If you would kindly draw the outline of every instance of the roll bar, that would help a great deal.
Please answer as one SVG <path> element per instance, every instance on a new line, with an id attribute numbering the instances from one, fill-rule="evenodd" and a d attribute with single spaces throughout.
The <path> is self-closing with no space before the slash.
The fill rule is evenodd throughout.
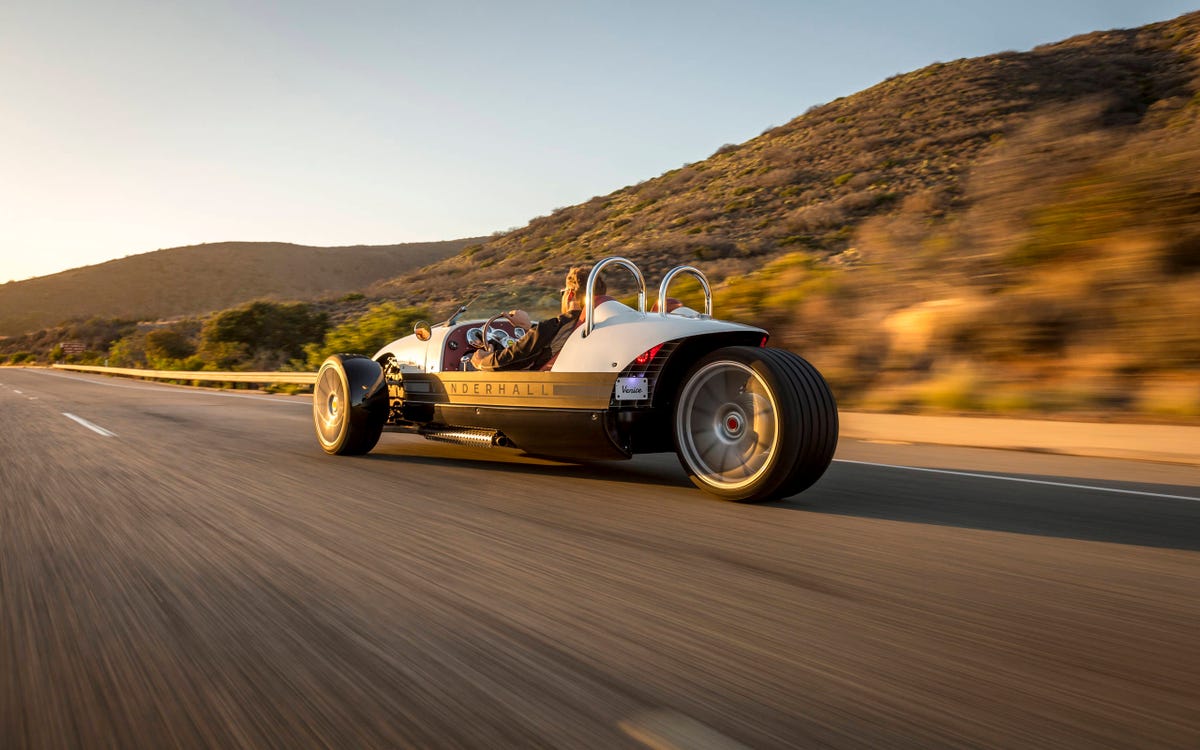
<path id="1" fill-rule="evenodd" d="M 611 256 L 603 259 L 594 265 L 587 279 L 585 300 L 586 320 L 583 334 L 584 338 L 591 333 L 594 325 L 594 308 L 595 304 L 594 285 L 602 270 L 609 265 L 619 265 L 630 271 L 634 276 L 639 285 L 638 300 L 638 310 L 644 315 L 646 311 L 646 284 L 643 274 L 633 262 L 623 257 Z"/>
<path id="2" fill-rule="evenodd" d="M 682 265 L 674 268 L 665 275 L 659 288 L 657 304 L 657 308 L 660 315 L 668 315 L 666 304 L 668 297 L 668 291 L 670 283 L 678 274 L 689 274 L 697 278 L 705 292 L 705 308 L 704 315 L 711 318 L 713 309 L 711 289 L 705 275 L 697 268 L 687 265 Z"/>

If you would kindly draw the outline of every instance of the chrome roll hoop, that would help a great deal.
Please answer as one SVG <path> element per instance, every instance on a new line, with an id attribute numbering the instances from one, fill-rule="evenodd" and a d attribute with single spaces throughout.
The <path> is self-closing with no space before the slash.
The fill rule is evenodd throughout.
<path id="1" fill-rule="evenodd" d="M 646 284 L 643 274 L 633 262 L 623 257 L 611 256 L 601 260 L 594 265 L 587 279 L 585 302 L 586 319 L 584 331 L 582 335 L 586 337 L 592 332 L 594 324 L 594 314 L 595 300 L 594 289 L 595 283 L 604 268 L 611 265 L 618 265 L 630 271 L 634 276 L 638 284 L 638 311 L 644 315 L 646 311 Z M 705 286 L 707 291 L 707 282 Z"/>
<path id="2" fill-rule="evenodd" d="M 657 304 L 658 313 L 664 316 L 668 314 L 667 308 L 668 292 L 670 284 L 675 277 L 682 274 L 689 274 L 697 278 L 703 289 L 705 296 L 705 305 L 704 316 L 711 318 L 713 310 L 711 288 L 705 276 L 699 269 L 692 266 L 682 265 L 674 268 L 665 275 L 659 288 Z"/>

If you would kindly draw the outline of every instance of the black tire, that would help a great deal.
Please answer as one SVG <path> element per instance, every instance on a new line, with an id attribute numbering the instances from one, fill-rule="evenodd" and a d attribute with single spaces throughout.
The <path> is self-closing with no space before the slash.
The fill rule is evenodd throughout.
<path id="1" fill-rule="evenodd" d="M 685 470 L 695 485 L 717 496 L 740 502 L 759 502 L 791 496 L 809 487 L 821 477 L 832 460 L 838 440 L 838 414 L 833 394 L 817 370 L 802 358 L 786 350 L 748 347 L 725 347 L 698 361 L 685 377 L 676 395 L 672 426 L 676 451 Z"/>
<path id="2" fill-rule="evenodd" d="M 326 359 L 318 372 L 313 395 L 313 418 L 318 440 L 325 452 L 337 455 L 361 455 L 367 453 L 377 444 L 388 415 L 388 395 L 381 365 L 370 358 L 358 355 L 336 354 Z"/>

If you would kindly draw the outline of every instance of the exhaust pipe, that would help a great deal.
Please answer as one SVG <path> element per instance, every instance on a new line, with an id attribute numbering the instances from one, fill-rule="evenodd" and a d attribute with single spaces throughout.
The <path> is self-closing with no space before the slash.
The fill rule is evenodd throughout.
<path id="1" fill-rule="evenodd" d="M 512 445 L 507 437 L 497 431 L 478 428 L 456 427 L 447 427 L 445 428 L 422 428 L 417 432 L 428 440 L 478 447 L 506 447 Z"/>

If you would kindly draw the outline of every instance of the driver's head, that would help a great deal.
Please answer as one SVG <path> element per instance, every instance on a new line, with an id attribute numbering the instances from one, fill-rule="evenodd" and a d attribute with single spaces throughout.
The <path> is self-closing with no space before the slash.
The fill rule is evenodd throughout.
<path id="1" fill-rule="evenodd" d="M 562 293 L 561 312 L 565 313 L 573 309 L 582 309 L 585 301 L 587 280 L 591 267 L 573 267 L 567 273 Z M 593 292 L 597 295 L 606 294 L 606 285 L 602 277 L 597 277 Z"/>

